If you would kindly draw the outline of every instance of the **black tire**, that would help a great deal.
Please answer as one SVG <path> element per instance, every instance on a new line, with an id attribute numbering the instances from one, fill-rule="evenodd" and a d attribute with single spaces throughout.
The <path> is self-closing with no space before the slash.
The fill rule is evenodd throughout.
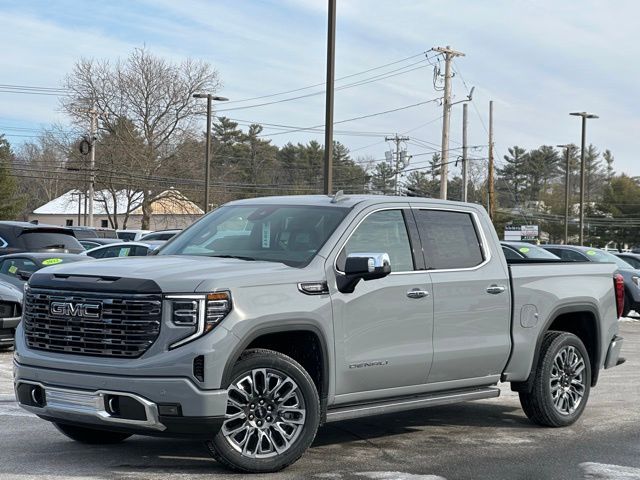
<path id="1" fill-rule="evenodd" d="M 581 340 L 577 336 L 565 332 L 551 331 L 546 333 L 543 339 L 537 364 L 533 373 L 533 385 L 530 392 L 520 392 L 519 396 L 522 408 L 529 419 L 538 425 L 552 427 L 564 427 L 572 424 L 582 415 L 588 400 L 591 384 L 591 368 L 588 354 Z M 568 375 L 554 363 L 560 352 L 574 351 L 577 358 L 581 357 L 583 367 L 580 378 Z M 564 388 L 569 389 L 562 399 L 557 397 L 560 405 L 556 405 L 552 391 L 551 382 L 554 382 L 558 397 L 562 397 Z M 577 405 L 570 406 L 579 395 L 575 392 L 574 388 L 583 392 Z M 554 372 L 560 376 L 555 376 Z"/>
<path id="2" fill-rule="evenodd" d="M 224 435 L 225 426 L 212 440 L 206 442 L 209 451 L 216 460 L 233 470 L 252 473 L 265 473 L 279 471 L 297 461 L 312 443 L 316 435 L 320 420 L 320 407 L 319 396 L 314 382 L 302 366 L 291 358 L 278 352 L 264 349 L 252 349 L 243 353 L 233 369 L 228 387 L 237 385 L 254 372 L 262 370 L 271 375 L 284 375 L 296 383 L 297 389 L 296 400 L 301 400 L 305 411 L 304 420 L 299 419 L 297 428 L 295 436 L 282 452 L 273 452 L 267 458 L 256 458 L 237 450 L 232 444 L 235 440 Z M 263 417 L 258 415 L 269 415 L 265 412 L 258 413 L 259 406 L 255 411 L 249 408 L 262 398 L 269 402 L 275 402 L 279 394 L 274 386 L 270 397 L 268 377 L 263 377 L 267 387 L 256 389 L 266 393 L 263 397 L 262 393 L 257 396 L 247 395 L 247 398 L 258 399 L 247 401 L 246 409 L 242 410 L 229 404 L 227 414 L 243 412 L 238 420 L 241 425 L 250 425 L 249 416 L 251 411 L 255 412 L 253 422 L 257 422 L 256 418 L 263 418 L 267 420 L 272 417 Z M 249 443 L 249 430 L 242 429 L 238 435 Z M 272 437 L 267 446 L 275 446 L 272 434 L 279 435 L 274 430 L 266 429 Z M 273 416 L 281 419 L 279 408 L 273 404 L 276 412 Z M 262 443 L 262 438 L 254 427 L 256 437 Z M 276 425 L 274 419 L 271 424 Z M 251 377 L 254 381 L 257 377 Z M 255 446 L 255 452 L 259 451 Z"/>
<path id="3" fill-rule="evenodd" d="M 131 436 L 131 434 L 83 427 L 59 423 L 53 423 L 56 428 L 63 434 L 69 438 L 80 443 L 98 445 L 114 444 L 122 442 Z"/>

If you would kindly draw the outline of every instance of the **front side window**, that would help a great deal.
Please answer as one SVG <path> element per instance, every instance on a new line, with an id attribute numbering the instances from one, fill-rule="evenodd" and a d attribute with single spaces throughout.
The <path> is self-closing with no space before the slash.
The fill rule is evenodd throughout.
<path id="1" fill-rule="evenodd" d="M 518 253 L 514 250 L 509 247 L 505 246 L 501 246 L 506 259 L 509 260 L 520 260 L 524 258 L 524 256 Z"/>
<path id="2" fill-rule="evenodd" d="M 414 271 L 414 265 L 409 238 L 402 210 L 383 210 L 371 214 L 360 223 L 343 248 L 337 260 L 337 269 L 343 272 L 347 255 L 353 253 L 387 253 L 390 258 L 392 272 Z"/>
<path id="3" fill-rule="evenodd" d="M 448 211 L 430 210 L 415 210 L 414 212 L 425 256 L 426 265 L 428 269 L 454 269 L 474 267 L 482 263 L 484 259 L 478 234 L 474 225 L 473 219 L 469 213 Z"/>
<path id="4" fill-rule="evenodd" d="M 279 262 L 296 267 L 302 267 L 309 263 L 350 210 L 345 207 L 332 207 L 289 205 L 233 205 L 219 208 L 211 214 L 204 217 L 174 240 L 159 250 L 159 255 L 188 255 L 237 258 L 249 261 L 253 260 Z"/>

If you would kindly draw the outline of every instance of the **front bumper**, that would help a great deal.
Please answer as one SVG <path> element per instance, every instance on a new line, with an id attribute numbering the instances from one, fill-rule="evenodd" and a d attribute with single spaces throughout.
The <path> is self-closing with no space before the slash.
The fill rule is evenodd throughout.
<path id="1" fill-rule="evenodd" d="M 90 374 L 31 367 L 14 361 L 14 385 L 18 402 L 22 407 L 46 420 L 108 430 L 122 431 L 138 434 L 212 438 L 222 425 L 226 412 L 227 390 L 201 390 L 186 378 L 147 378 Z M 172 413 L 167 415 L 168 408 Z"/>
<path id="2" fill-rule="evenodd" d="M 607 369 L 614 367 L 624 362 L 624 359 L 620 359 L 620 353 L 622 346 L 623 342 L 623 338 L 616 335 L 611 341 L 609 346 L 605 360 L 604 368 Z"/>

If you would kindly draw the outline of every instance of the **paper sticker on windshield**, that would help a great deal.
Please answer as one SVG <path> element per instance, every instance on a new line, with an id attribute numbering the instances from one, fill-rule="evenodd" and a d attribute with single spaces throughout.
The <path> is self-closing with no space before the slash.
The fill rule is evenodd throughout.
<path id="1" fill-rule="evenodd" d="M 14 274 L 18 271 L 18 267 L 14 265 L 9 267 L 8 271 L 10 274 Z"/>
<path id="2" fill-rule="evenodd" d="M 50 258 L 43 261 L 42 260 L 42 264 L 46 266 L 53 265 L 60 263 L 61 263 L 64 261 L 60 258 Z"/>
<path id="3" fill-rule="evenodd" d="M 528 253 L 530 250 L 530 248 L 526 247 L 523 247 L 519 248 L 519 250 L 521 253 Z"/>
<path id="4" fill-rule="evenodd" d="M 270 248 L 270 223 L 263 223 L 262 226 L 262 248 Z"/>
<path id="5" fill-rule="evenodd" d="M 593 250 L 589 250 L 585 253 L 590 256 L 594 256 L 597 255 L 597 252 Z"/>

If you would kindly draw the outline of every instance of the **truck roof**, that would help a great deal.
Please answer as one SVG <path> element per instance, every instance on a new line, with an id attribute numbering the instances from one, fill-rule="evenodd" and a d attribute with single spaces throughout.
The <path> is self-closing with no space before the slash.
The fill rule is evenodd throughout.
<path id="1" fill-rule="evenodd" d="M 363 195 L 337 194 L 332 196 L 326 195 L 298 195 L 280 196 L 258 197 L 254 198 L 237 200 L 226 203 L 225 205 L 254 205 L 259 204 L 288 205 L 331 206 L 351 208 L 359 204 L 373 204 L 399 202 L 409 202 L 415 204 L 425 203 L 434 204 L 439 204 L 450 207 L 456 205 L 468 207 L 473 206 L 482 209 L 481 205 L 439 199 L 418 197 L 374 195 Z M 332 201 L 335 197 L 336 201 Z"/>

